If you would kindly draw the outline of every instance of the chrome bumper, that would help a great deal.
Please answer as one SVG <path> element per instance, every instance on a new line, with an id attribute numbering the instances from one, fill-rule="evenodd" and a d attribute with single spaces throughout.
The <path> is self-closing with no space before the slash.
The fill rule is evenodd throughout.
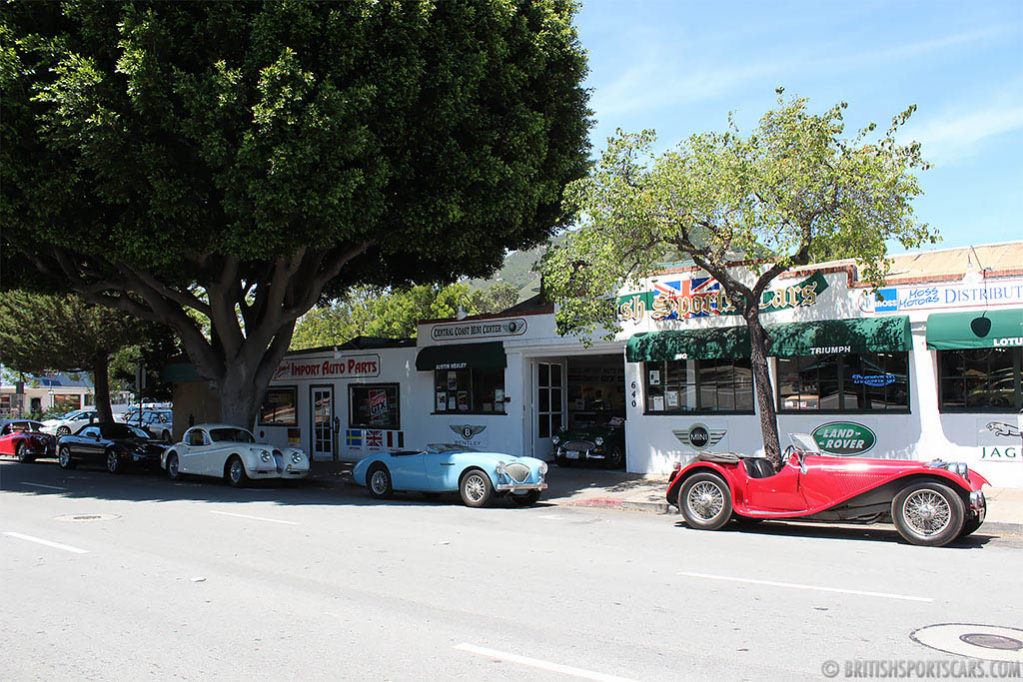
<path id="1" fill-rule="evenodd" d="M 531 483 L 499 483 L 494 486 L 494 489 L 499 492 L 511 492 L 513 493 L 529 491 L 541 491 L 547 489 L 547 484 L 542 481 L 541 482 Z"/>
<path id="2" fill-rule="evenodd" d="M 970 509 L 971 515 L 976 517 L 980 522 L 984 521 L 986 514 L 986 499 L 982 491 L 972 491 L 969 496 Z"/>
<path id="3" fill-rule="evenodd" d="M 573 460 L 588 460 L 590 459 L 601 460 L 605 459 L 605 455 L 600 452 L 596 452 L 589 450 L 568 450 L 558 446 L 556 453 L 556 457 Z M 570 457 L 568 453 L 576 453 L 576 457 Z"/>

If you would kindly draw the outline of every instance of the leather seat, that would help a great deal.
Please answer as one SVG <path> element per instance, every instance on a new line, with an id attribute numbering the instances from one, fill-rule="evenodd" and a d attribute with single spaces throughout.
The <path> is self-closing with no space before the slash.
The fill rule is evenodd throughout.
<path id="1" fill-rule="evenodd" d="M 747 473 L 750 478 L 768 478 L 776 473 L 768 459 L 761 457 L 745 457 L 743 460 Z"/>

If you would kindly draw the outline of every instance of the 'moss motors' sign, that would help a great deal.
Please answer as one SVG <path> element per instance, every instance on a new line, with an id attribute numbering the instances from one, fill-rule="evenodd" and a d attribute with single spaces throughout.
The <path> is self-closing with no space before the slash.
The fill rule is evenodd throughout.
<path id="1" fill-rule="evenodd" d="M 374 353 L 365 355 L 347 356 L 334 359 L 300 360 L 283 360 L 273 379 L 278 380 L 292 378 L 362 378 L 380 376 L 380 357 Z"/>

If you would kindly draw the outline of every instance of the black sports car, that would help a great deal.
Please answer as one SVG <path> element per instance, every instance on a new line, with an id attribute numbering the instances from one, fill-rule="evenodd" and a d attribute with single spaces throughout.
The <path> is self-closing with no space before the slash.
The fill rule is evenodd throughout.
<path id="1" fill-rule="evenodd" d="M 160 456 L 165 447 L 151 439 L 145 431 L 127 424 L 112 422 L 96 422 L 82 427 L 76 433 L 59 438 L 57 442 L 57 456 L 60 467 L 64 469 L 72 469 L 80 462 L 98 461 L 104 463 L 109 472 L 118 473 L 128 465 L 159 466 Z"/>

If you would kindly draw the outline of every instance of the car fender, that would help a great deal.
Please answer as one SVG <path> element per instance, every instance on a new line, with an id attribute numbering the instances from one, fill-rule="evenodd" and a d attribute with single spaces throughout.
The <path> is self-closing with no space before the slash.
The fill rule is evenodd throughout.
<path id="1" fill-rule="evenodd" d="M 166 470 L 167 465 L 167 461 L 170 455 L 173 454 L 177 455 L 177 451 L 174 447 L 170 447 L 165 449 L 160 455 L 160 468 Z M 179 458 L 179 466 L 180 464 L 180 455 Z"/>
<path id="2" fill-rule="evenodd" d="M 715 462 L 697 461 L 681 469 L 671 481 L 666 494 L 667 501 L 672 505 L 677 505 L 678 492 L 687 478 L 699 473 L 713 473 L 721 477 L 729 487 L 734 506 L 738 488 L 734 473 L 728 469 L 734 469 L 733 466 L 725 466 Z"/>

